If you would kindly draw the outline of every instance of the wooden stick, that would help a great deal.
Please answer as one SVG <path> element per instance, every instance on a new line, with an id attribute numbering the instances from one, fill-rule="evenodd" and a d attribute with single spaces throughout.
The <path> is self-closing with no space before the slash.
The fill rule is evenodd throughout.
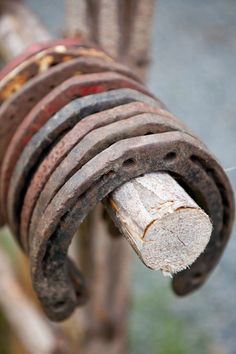
<path id="1" fill-rule="evenodd" d="M 127 352 L 127 324 L 129 309 L 130 289 L 131 283 L 130 274 L 130 250 L 125 240 L 117 235 L 111 238 L 111 228 L 108 232 L 107 223 L 104 222 L 104 213 L 103 206 L 100 204 L 89 216 L 87 220 L 83 223 L 79 231 L 79 267 L 85 275 L 90 288 L 90 297 L 88 305 L 80 309 L 77 313 L 75 319 L 78 335 L 78 346 L 83 354 L 122 354 Z M 114 233 L 118 233 L 113 224 Z"/>
<path id="2" fill-rule="evenodd" d="M 184 191 L 182 187 L 171 177 L 165 173 L 151 173 L 127 183 L 116 190 L 108 200 L 108 210 L 115 222 L 132 245 L 143 262 L 152 269 L 157 269 L 161 270 L 166 274 L 171 274 L 176 273 L 188 267 L 203 252 L 212 232 L 212 226 L 209 218 L 189 196 Z"/>
<path id="3" fill-rule="evenodd" d="M 33 12 L 25 6 L 20 1 L 2 0 L 0 3 L 0 51 L 6 61 L 10 60 L 14 57 L 22 53 L 26 48 L 35 43 L 37 37 L 38 42 L 42 41 L 46 41 L 52 38 L 52 37 L 44 28 L 33 14 Z"/>
<path id="4" fill-rule="evenodd" d="M 88 5 L 86 0 L 66 0 L 66 32 L 69 37 L 75 36 L 79 34 L 80 35 L 81 35 L 85 38 L 89 38 L 90 36 L 90 31 L 88 26 L 87 25 L 88 8 L 87 4 Z"/>
<path id="5" fill-rule="evenodd" d="M 121 39 L 120 37 L 119 24 L 118 16 L 119 12 L 119 1 L 117 0 L 109 1 L 111 0 L 100 0 L 99 7 L 98 19 L 99 37 L 99 42 L 100 46 L 104 49 L 111 55 L 114 57 L 118 57 L 119 47 Z"/>
<path id="6" fill-rule="evenodd" d="M 0 248 L 0 305 L 7 319 L 22 343 L 29 354 L 43 354 L 68 353 L 68 349 L 66 343 L 61 335 L 57 330 L 54 331 L 49 323 L 45 318 L 36 308 L 29 298 L 26 297 L 14 273 L 14 270 L 6 254 Z"/>
<path id="7" fill-rule="evenodd" d="M 133 10 L 131 14 L 132 31 L 131 32 L 129 45 L 123 53 L 126 59 L 126 62 L 137 72 L 139 76 L 145 78 L 149 64 L 150 59 L 149 54 L 150 56 L 151 35 L 152 31 L 153 19 L 155 11 L 156 0 L 133 0 Z"/>

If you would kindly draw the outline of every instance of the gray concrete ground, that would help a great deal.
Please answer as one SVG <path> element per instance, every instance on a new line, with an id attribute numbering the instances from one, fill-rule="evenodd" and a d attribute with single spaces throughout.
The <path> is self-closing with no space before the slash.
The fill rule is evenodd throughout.
<path id="1" fill-rule="evenodd" d="M 200 136 L 222 163 L 225 168 L 236 166 L 236 96 L 236 0 L 158 0 L 153 37 L 152 62 L 149 79 L 149 86 L 167 105 L 171 111 L 182 119 Z M 201 353 L 236 354 L 236 348 L 236 274 L 236 243 L 235 232 L 220 264 L 203 289 L 188 298 L 180 299 L 173 296 L 169 287 L 169 280 L 154 272 L 148 270 L 139 262 L 135 260 L 134 279 L 134 295 L 133 308 L 130 320 L 130 332 L 131 352 L 137 354 L 147 353 L 152 354 L 196 354 Z M 63 0 L 28 0 L 29 4 L 36 10 L 48 26 L 57 33 L 63 32 Z M 230 171 L 229 176 L 236 190 L 236 171 Z"/>

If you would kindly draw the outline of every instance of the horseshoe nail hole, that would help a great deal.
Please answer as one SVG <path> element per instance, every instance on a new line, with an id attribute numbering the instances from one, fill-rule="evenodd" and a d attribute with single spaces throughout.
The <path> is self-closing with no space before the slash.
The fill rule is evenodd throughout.
<path id="1" fill-rule="evenodd" d="M 34 97 L 29 97 L 28 100 L 28 102 L 33 102 L 34 101 Z"/>
<path id="2" fill-rule="evenodd" d="M 108 173 L 103 174 L 101 178 L 107 177 L 110 178 L 114 176 L 115 175 L 115 171 L 111 170 L 107 172 Z"/>
<path id="3" fill-rule="evenodd" d="M 133 158 L 130 158 L 126 160 L 123 162 L 123 167 L 128 168 L 130 168 L 135 165 L 136 162 L 135 161 Z"/>
<path id="4" fill-rule="evenodd" d="M 214 175 L 214 169 L 208 168 L 206 169 L 207 173 L 208 173 L 212 175 Z"/>
<path id="5" fill-rule="evenodd" d="M 198 157 L 194 155 L 191 155 L 190 157 L 191 161 L 195 162 L 195 163 L 199 161 Z"/>
<path id="6" fill-rule="evenodd" d="M 83 296 L 83 290 L 81 288 L 80 292 L 78 289 L 75 293 L 76 295 L 76 298 L 79 298 Z"/>
<path id="7" fill-rule="evenodd" d="M 201 283 L 204 277 L 203 273 L 199 272 L 198 272 L 194 274 L 192 278 L 192 282 L 193 284 L 197 284 Z"/>
<path id="8" fill-rule="evenodd" d="M 65 301 L 60 301 L 56 302 L 53 306 L 55 310 L 59 310 L 64 307 L 65 303 Z"/>
<path id="9" fill-rule="evenodd" d="M 176 152 L 172 152 L 174 151 L 167 153 L 165 157 L 163 158 L 167 161 L 170 162 L 176 159 L 177 155 Z"/>

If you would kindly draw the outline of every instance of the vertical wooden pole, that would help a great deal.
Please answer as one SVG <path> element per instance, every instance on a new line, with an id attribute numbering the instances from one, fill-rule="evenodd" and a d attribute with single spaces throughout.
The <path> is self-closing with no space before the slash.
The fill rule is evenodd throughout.
<path id="1" fill-rule="evenodd" d="M 69 347 L 66 336 L 59 329 L 53 328 L 47 319 L 40 312 L 32 301 L 25 294 L 15 274 L 14 269 L 10 261 L 4 251 L 0 249 L 0 305 L 7 319 L 13 330 L 22 344 L 24 349 L 30 354 L 52 354 L 56 353 L 61 354 L 70 354 Z"/>
<path id="2" fill-rule="evenodd" d="M 107 216 L 103 206 L 99 205 L 84 223 L 79 233 L 79 264 L 89 282 L 90 290 L 90 299 L 89 304 L 78 312 L 76 320 L 80 334 L 78 338 L 78 346 L 83 354 L 123 354 L 128 352 L 127 323 L 129 308 L 131 276 L 130 261 L 130 250 L 125 240 L 119 233 Z M 128 0 L 124 1 L 118 0 L 90 0 L 86 2 L 82 0 L 67 0 L 67 32 L 71 35 L 81 34 L 97 43 L 111 55 L 128 64 L 144 79 L 147 67 L 147 60 L 150 42 L 152 16 L 148 16 L 154 12 L 155 4 L 154 0 L 143 1 L 139 0 Z M 79 14 L 77 23 L 73 15 L 70 23 L 70 14 Z M 138 36 L 146 43 L 139 43 Z M 138 59 L 141 53 L 141 63 Z M 107 225 L 109 221 L 109 231 Z"/>

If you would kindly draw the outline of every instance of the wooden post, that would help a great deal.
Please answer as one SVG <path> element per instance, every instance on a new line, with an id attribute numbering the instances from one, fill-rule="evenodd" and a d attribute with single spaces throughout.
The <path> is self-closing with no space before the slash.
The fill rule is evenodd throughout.
<path id="1" fill-rule="evenodd" d="M 109 196 L 105 202 L 108 211 L 114 222 L 120 229 L 145 264 L 154 269 L 160 269 L 166 274 L 171 274 L 187 267 L 195 260 L 204 249 L 209 240 L 211 232 L 211 223 L 208 217 L 178 184 L 174 179 L 167 174 L 161 174 L 155 173 L 134 179 L 119 188 Z M 90 304 L 77 315 L 78 327 L 84 329 L 80 348 L 83 348 L 83 354 L 120 354 L 127 352 L 127 334 L 126 330 L 130 293 L 130 255 L 124 241 L 119 235 L 113 224 L 107 220 L 110 226 L 109 231 L 114 237 L 110 239 L 103 219 L 104 213 L 100 205 L 90 216 L 79 232 L 80 266 L 89 278 L 92 288 Z M 87 1 L 87 8 L 83 0 L 67 0 L 68 13 L 80 13 L 83 22 L 67 20 L 68 33 L 75 36 L 81 34 L 96 42 L 110 54 L 133 68 L 141 79 L 145 79 L 149 61 L 149 51 L 152 22 L 155 6 L 155 0 L 109 0 Z M 163 245 L 166 252 L 159 252 Z"/>
<path id="2" fill-rule="evenodd" d="M 5 61 L 11 60 L 14 57 L 22 53 L 26 48 L 35 43 L 37 37 L 37 42 L 44 41 L 49 41 L 52 37 L 44 27 L 40 23 L 31 10 L 23 5 L 20 1 L 12 1 L 0 0 L 0 15 L 1 19 L 0 24 L 0 51 Z"/>
<path id="3" fill-rule="evenodd" d="M 53 329 L 48 320 L 37 310 L 35 305 L 24 293 L 14 273 L 14 270 L 6 254 L 0 248 L 0 305 L 7 319 L 26 350 L 30 354 L 56 354 L 54 353 L 63 354 L 70 353 L 68 344 L 66 341 L 64 336 L 59 329 Z"/>

